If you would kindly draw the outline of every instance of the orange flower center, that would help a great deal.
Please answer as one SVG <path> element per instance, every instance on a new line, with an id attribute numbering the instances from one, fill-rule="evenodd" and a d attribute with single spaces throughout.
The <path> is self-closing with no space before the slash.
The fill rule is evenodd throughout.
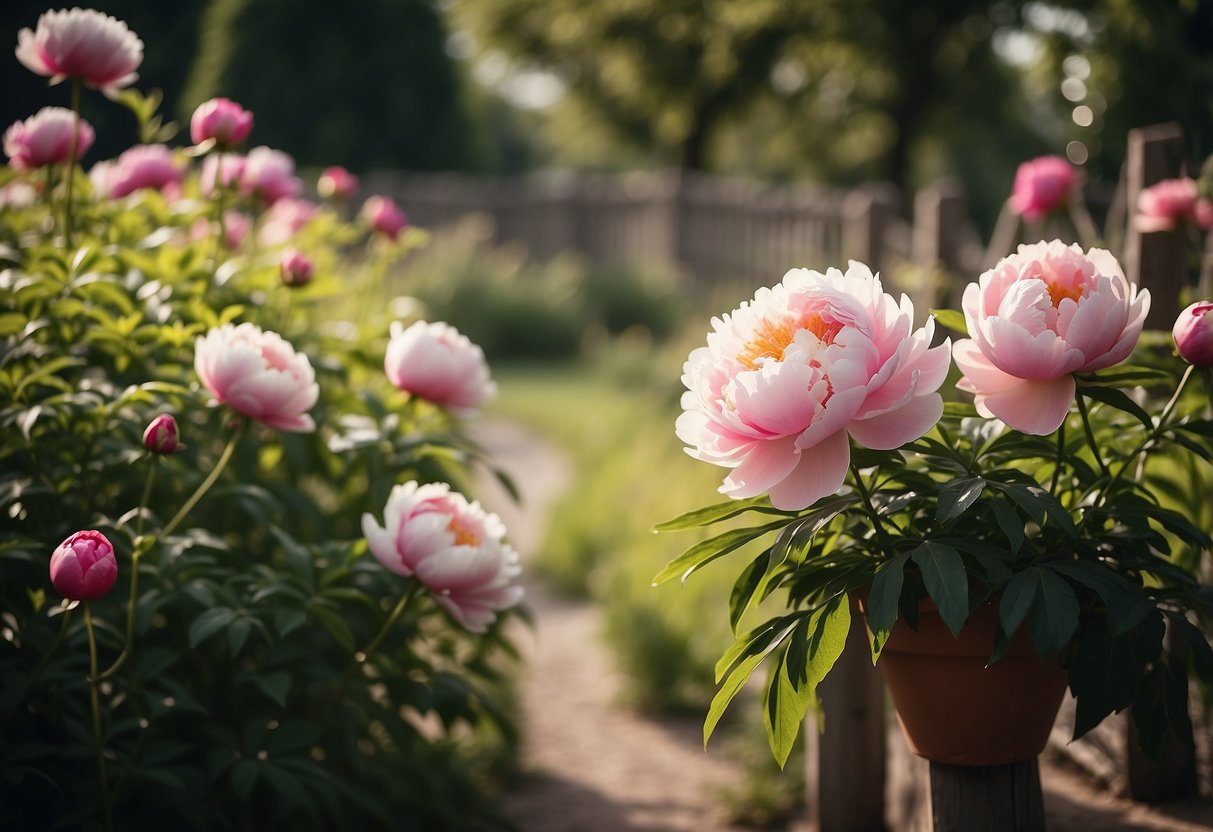
<path id="1" fill-rule="evenodd" d="M 752 371 L 758 369 L 765 360 L 782 360 L 787 348 L 794 340 L 797 333 L 802 330 L 810 331 L 822 343 L 831 344 L 844 325 L 838 321 L 827 323 L 818 312 L 806 312 L 799 319 L 789 316 L 774 320 L 770 319 L 764 320 L 752 339 L 744 345 L 738 357 L 738 362 Z"/>
<path id="2" fill-rule="evenodd" d="M 1041 278 L 1046 284 L 1054 308 L 1058 308 L 1064 299 L 1068 299 L 1078 302 L 1086 293 L 1087 286 L 1081 270 L 1075 269 L 1069 278 L 1053 270 L 1045 264 Z"/>
<path id="3" fill-rule="evenodd" d="M 449 531 L 453 532 L 455 539 L 454 541 L 455 545 L 461 545 L 478 546 L 480 543 L 480 537 L 476 529 L 466 522 L 460 522 L 460 518 L 453 517 L 448 527 Z"/>

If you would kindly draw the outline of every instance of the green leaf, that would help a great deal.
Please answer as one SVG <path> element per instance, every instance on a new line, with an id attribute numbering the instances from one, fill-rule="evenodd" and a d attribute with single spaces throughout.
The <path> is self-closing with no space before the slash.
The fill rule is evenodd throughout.
<path id="1" fill-rule="evenodd" d="M 783 659 L 772 668 L 766 694 L 766 704 L 763 715 L 769 746 L 780 768 L 784 767 L 793 747 L 808 709 L 815 699 L 814 690 L 805 683 L 798 689 L 794 687 L 788 677 L 789 668 L 785 664 L 787 657 L 786 650 Z"/>
<path id="2" fill-rule="evenodd" d="M 1112 569 L 1098 561 L 1084 560 L 1051 561 L 1046 567 L 1088 587 L 1099 595 L 1107 608 L 1108 624 L 1113 635 L 1122 635 L 1137 626 L 1155 607 L 1154 603 L 1138 588 Z"/>
<path id="3" fill-rule="evenodd" d="M 250 760 L 240 759 L 233 765 L 230 775 L 234 791 L 239 796 L 246 799 L 250 796 L 253 787 L 259 775 L 259 766 Z"/>
<path id="4" fill-rule="evenodd" d="M 961 515 L 979 498 L 986 485 L 985 480 L 979 476 L 971 476 L 952 481 L 941 490 L 938 499 L 936 513 L 936 521 L 942 523 L 953 519 Z"/>
<path id="5" fill-rule="evenodd" d="M 1077 388 L 1078 394 L 1103 403 L 1114 408 L 1130 414 L 1139 420 L 1147 430 L 1153 431 L 1154 425 L 1149 414 L 1131 398 L 1121 390 L 1117 388 L 1080 383 Z"/>
<path id="6" fill-rule="evenodd" d="M 247 615 L 239 615 L 232 620 L 227 630 L 230 655 L 234 658 L 244 645 L 252 629 L 252 621 Z"/>
<path id="7" fill-rule="evenodd" d="M 1043 659 L 1058 651 L 1069 642 L 1077 628 L 1079 619 L 1079 606 L 1073 590 L 1068 582 L 1052 571 L 1032 567 L 1038 577 L 1039 587 L 1027 620 L 1028 626 L 1038 653 Z"/>
<path id="8" fill-rule="evenodd" d="M 285 706 L 287 695 L 291 687 L 291 674 L 286 671 L 274 671 L 257 673 L 249 677 L 250 681 L 271 700 L 280 706 Z"/>
<path id="9" fill-rule="evenodd" d="M 313 603 L 308 605 L 308 610 L 313 617 L 317 619 L 341 646 L 349 651 L 353 651 L 355 647 L 355 641 L 353 632 L 349 625 L 342 616 L 332 609 L 320 603 Z"/>
<path id="10" fill-rule="evenodd" d="M 758 666 L 776 645 L 772 644 L 763 650 L 742 660 L 725 679 L 711 702 L 703 727 L 703 742 L 706 749 L 711 736 L 729 704 L 744 685 Z"/>
<path id="11" fill-rule="evenodd" d="M 909 554 L 921 570 L 925 587 L 930 597 L 935 603 L 945 624 L 954 635 L 958 635 L 969 613 L 968 587 L 968 577 L 959 553 L 953 548 L 930 541 L 924 541 Z"/>
<path id="12" fill-rule="evenodd" d="M 937 323 L 955 332 L 967 337 L 968 335 L 967 324 L 965 316 L 960 311 L 949 309 L 931 309 L 931 315 L 935 318 Z"/>
<path id="13" fill-rule="evenodd" d="M 1019 553 L 1025 540 L 1024 524 L 1022 519 L 1012 505 L 1005 500 L 992 500 L 989 504 L 994 514 L 995 520 L 1003 534 L 1007 538 L 1012 554 Z"/>
<path id="14" fill-rule="evenodd" d="M 767 550 L 756 557 L 739 576 L 732 589 L 729 602 L 730 625 L 735 635 L 740 621 L 752 604 L 766 573 L 768 563 L 771 557 L 771 551 Z"/>
<path id="15" fill-rule="evenodd" d="M 654 531 L 661 532 L 687 529 L 709 525 L 751 511 L 779 514 L 790 516 L 795 513 L 782 511 L 774 508 L 766 495 L 742 500 L 732 500 L 688 512 L 654 527 Z"/>
<path id="16" fill-rule="evenodd" d="M 874 578 L 868 600 L 868 626 L 872 633 L 872 655 L 874 664 L 897 619 L 898 605 L 904 580 L 904 568 L 910 553 L 903 553 L 881 565 Z"/>
<path id="17" fill-rule="evenodd" d="M 237 618 L 237 611 L 227 608 L 215 608 L 204 611 L 191 625 L 189 632 L 189 645 L 191 649 L 196 647 L 201 643 L 219 631 L 232 623 Z"/>
<path id="18" fill-rule="evenodd" d="M 721 557 L 762 536 L 785 526 L 789 522 L 785 517 L 763 526 L 734 529 L 700 542 L 669 563 L 653 580 L 653 585 L 657 586 L 675 577 L 680 577 L 684 582 L 691 574 L 710 562 Z"/>
<path id="19" fill-rule="evenodd" d="M 1031 607 L 1039 587 L 1038 569 L 1032 567 L 1014 575 L 1007 584 L 1003 592 L 999 607 L 1000 619 L 1003 629 L 1008 637 L 1012 636 L 1022 623 Z"/>

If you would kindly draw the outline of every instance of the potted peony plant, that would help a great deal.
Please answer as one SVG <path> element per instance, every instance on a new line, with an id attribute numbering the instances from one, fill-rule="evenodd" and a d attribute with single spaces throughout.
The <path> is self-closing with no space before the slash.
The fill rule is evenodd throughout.
<path id="1" fill-rule="evenodd" d="M 1199 368 L 1210 391 L 1209 305 L 1185 312 L 1175 330 L 1182 363 L 1140 335 L 1150 296 L 1128 282 L 1112 254 L 1055 241 L 1024 245 L 965 289 L 962 314 L 942 311 L 915 330 L 913 305 L 888 294 L 862 263 L 821 273 L 798 269 L 714 323 L 706 344 L 689 355 L 677 433 L 691 456 L 731 469 L 720 490 L 732 499 L 684 515 L 657 528 L 686 529 L 730 521 L 731 527 L 695 544 L 664 568 L 655 581 L 682 578 L 756 540 L 764 546 L 738 576 L 729 606 L 732 624 L 780 592 L 786 609 L 740 634 L 716 667 L 720 687 L 705 721 L 705 743 L 725 709 L 761 663 L 770 667 L 762 706 L 773 753 L 783 763 L 816 690 L 843 650 L 854 607 L 866 617 L 873 660 L 883 669 L 913 750 L 938 762 L 988 766 L 1032 759 L 1043 747 L 1066 686 L 1077 699 L 1076 737 L 1134 703 L 1142 745 L 1155 748 L 1168 722 L 1187 721 L 1188 673 L 1213 674 L 1213 654 L 1196 618 L 1210 611 L 1210 597 L 1193 573 L 1211 538 L 1190 519 L 1205 497 L 1213 442 L 1208 400 L 1192 382 Z M 953 360 L 959 369 L 958 395 L 941 396 Z M 936 321 L 965 336 L 937 344 Z"/>

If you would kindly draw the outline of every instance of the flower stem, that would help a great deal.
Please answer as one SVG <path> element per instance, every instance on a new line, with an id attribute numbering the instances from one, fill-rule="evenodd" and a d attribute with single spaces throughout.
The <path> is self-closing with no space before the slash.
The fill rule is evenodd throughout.
<path id="1" fill-rule="evenodd" d="M 226 241 L 225 193 L 226 187 L 222 166 L 223 152 L 219 150 L 216 154 L 216 169 L 214 187 L 218 230 L 215 242 L 214 264 L 216 269 L 218 268 L 220 256 L 226 248 Z"/>
<path id="2" fill-rule="evenodd" d="M 77 158 L 78 142 L 81 121 L 80 111 L 81 82 L 79 78 L 73 78 L 71 92 L 71 107 L 73 114 L 73 125 L 69 145 L 69 153 L 66 168 L 66 188 L 64 218 L 65 241 L 68 247 L 72 246 L 73 223 L 72 209 L 73 191 Z"/>
<path id="3" fill-rule="evenodd" d="M 1154 428 L 1126 457 L 1122 464 L 1101 492 L 1095 504 L 1102 505 L 1114 485 L 1119 482 L 1128 468 L 1136 457 L 1145 450 L 1160 436 L 1180 398 L 1182 392 L 1195 370 L 1195 365 L 1189 365 L 1171 398 L 1165 406 Z"/>
<path id="4" fill-rule="evenodd" d="M 176 514 L 163 529 L 160 536 L 162 540 L 173 532 L 216 481 L 230 460 L 236 445 L 247 428 L 247 421 L 242 418 L 228 442 L 215 466 L 207 477 Z"/>
<path id="5" fill-rule="evenodd" d="M 1057 443 L 1057 450 L 1054 470 L 1049 488 L 1049 492 L 1055 496 L 1058 483 L 1065 456 L 1065 423 L 1063 421 L 1058 430 Z"/>
<path id="6" fill-rule="evenodd" d="M 873 527 L 880 546 L 886 558 L 892 559 L 893 555 L 892 546 L 881 521 L 858 469 L 852 460 L 849 467 L 857 489 L 873 522 Z"/>
<path id="7" fill-rule="evenodd" d="M 104 759 L 104 744 L 101 727 L 99 696 L 99 687 L 102 681 L 98 675 L 97 651 L 91 612 L 91 603 L 86 601 L 84 615 L 89 647 L 90 665 L 91 709 L 99 779 L 103 803 L 105 826 L 107 832 L 112 832 L 112 812 L 110 802 L 109 788 Z"/>
<path id="8" fill-rule="evenodd" d="M 1085 434 L 1095 460 L 1104 476 L 1111 477 L 1111 472 L 1102 457 L 1091 425 L 1085 401 L 1080 388 L 1077 391 L 1076 400 L 1083 424 Z"/>
<path id="9" fill-rule="evenodd" d="M 343 675 L 334 703 L 335 708 L 340 706 L 354 674 L 357 669 L 366 664 L 371 660 L 393 626 L 399 619 L 422 588 L 421 582 L 413 577 L 410 585 L 396 605 L 376 635 L 364 650 L 355 653 L 351 662 Z"/>
<path id="10" fill-rule="evenodd" d="M 135 531 L 136 537 L 142 534 L 145 513 L 146 513 L 153 487 L 159 459 L 158 455 L 152 454 L 150 457 L 150 465 L 146 479 L 143 493 L 141 498 L 138 515 L 136 519 L 136 526 Z"/>

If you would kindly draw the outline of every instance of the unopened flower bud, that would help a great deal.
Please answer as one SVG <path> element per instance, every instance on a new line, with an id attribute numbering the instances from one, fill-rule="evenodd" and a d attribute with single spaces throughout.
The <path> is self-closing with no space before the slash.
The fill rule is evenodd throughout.
<path id="1" fill-rule="evenodd" d="M 1213 300 L 1193 303 L 1180 313 L 1173 327 L 1173 336 L 1180 355 L 1188 362 L 1200 368 L 1213 368 Z"/>
<path id="2" fill-rule="evenodd" d="M 280 273 L 282 282 L 289 287 L 303 287 L 311 282 L 313 271 L 313 265 L 312 260 L 297 249 L 289 249 L 284 253 L 280 266 Z"/>
<path id="3" fill-rule="evenodd" d="M 75 532 L 56 548 L 50 559 L 50 578 L 56 590 L 68 600 L 91 600 L 103 597 L 113 587 L 117 574 L 117 563 L 112 545 L 101 532 L 93 530 Z"/>
<path id="4" fill-rule="evenodd" d="M 180 446 L 177 422 L 172 415 L 163 414 L 156 417 L 146 428 L 143 435 L 143 442 L 146 448 L 154 454 L 169 455 L 178 450 Z"/>

